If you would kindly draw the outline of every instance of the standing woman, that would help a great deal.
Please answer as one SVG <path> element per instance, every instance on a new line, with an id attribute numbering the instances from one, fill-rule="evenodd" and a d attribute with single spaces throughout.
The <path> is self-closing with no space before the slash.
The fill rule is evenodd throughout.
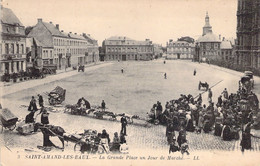
<path id="1" fill-rule="evenodd" d="M 244 130 L 243 132 L 242 130 L 242 139 L 240 144 L 242 152 L 244 152 L 244 149 L 249 149 L 253 148 L 251 146 L 251 126 L 252 122 L 248 122 L 244 127 L 243 131 Z"/>

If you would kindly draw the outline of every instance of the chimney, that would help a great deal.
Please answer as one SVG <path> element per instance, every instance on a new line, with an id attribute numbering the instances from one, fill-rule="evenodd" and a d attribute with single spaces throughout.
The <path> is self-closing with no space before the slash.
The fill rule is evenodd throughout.
<path id="1" fill-rule="evenodd" d="M 77 33 L 73 33 L 76 35 L 77 35 Z"/>
<path id="2" fill-rule="evenodd" d="M 219 40 L 221 40 L 221 34 L 219 34 Z"/>
<path id="3" fill-rule="evenodd" d="M 38 18 L 38 23 L 41 22 L 42 22 L 42 18 Z"/>
<path id="4" fill-rule="evenodd" d="M 86 33 L 82 33 L 83 36 L 86 36 Z"/>
<path id="5" fill-rule="evenodd" d="M 51 24 L 52 24 L 52 21 L 48 22 Z"/>
<path id="6" fill-rule="evenodd" d="M 59 24 L 56 24 L 56 27 L 59 31 Z"/>
<path id="7" fill-rule="evenodd" d="M 151 41 L 148 39 L 144 40 L 147 41 Z"/>
<path id="8" fill-rule="evenodd" d="M 73 32 L 68 32 L 71 34 Z"/>
<path id="9" fill-rule="evenodd" d="M 64 32 L 62 29 L 61 32 Z"/>
<path id="10" fill-rule="evenodd" d="M 225 41 L 225 37 L 223 37 L 222 41 Z"/>

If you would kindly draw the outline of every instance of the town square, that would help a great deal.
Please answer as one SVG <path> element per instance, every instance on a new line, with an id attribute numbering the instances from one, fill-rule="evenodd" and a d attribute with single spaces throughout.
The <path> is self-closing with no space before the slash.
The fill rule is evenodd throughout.
<path id="1" fill-rule="evenodd" d="M 227 158 L 232 154 L 242 156 L 235 162 L 242 164 L 246 161 L 245 155 L 250 158 L 260 153 L 260 58 L 259 47 L 260 40 L 259 0 L 240 0 L 209 2 L 202 0 L 200 5 L 193 0 L 182 2 L 177 0 L 173 2 L 164 1 L 160 4 L 157 0 L 149 2 L 144 1 L 126 4 L 117 0 L 113 0 L 101 3 L 86 0 L 78 3 L 72 1 L 72 7 L 67 1 L 63 4 L 59 1 L 55 3 L 38 1 L 42 7 L 36 12 L 37 4 L 30 0 L 26 2 L 33 7 L 29 13 L 37 13 L 32 19 L 26 17 L 28 13 L 15 5 L 24 4 L 20 1 L 4 0 L 1 4 L 1 14 L 0 101 L 0 110 L 1 126 L 0 143 L 5 160 L 8 152 L 24 159 L 87 160 L 94 166 L 93 160 L 144 161 L 157 161 L 203 160 L 207 154 L 212 157 Z M 60 16 L 56 11 L 52 10 L 57 5 L 71 8 L 75 13 L 56 9 L 65 15 Z M 166 12 L 163 8 L 179 11 L 173 18 Z M 161 26 L 155 24 L 146 30 L 141 22 L 148 25 L 157 21 Z M 211 6 L 217 4 L 223 7 L 219 13 Z M 153 13 L 154 21 L 150 21 L 144 13 Z M 89 23 L 79 22 L 78 19 L 90 19 Z M 164 22 L 166 17 L 172 19 L 174 23 Z M 187 24 L 195 20 L 199 22 L 195 26 Z M 105 15 L 107 5 L 113 9 Z M 99 5 L 100 9 L 92 10 L 94 5 Z M 143 10 L 135 8 L 138 3 Z M 138 21 L 141 26 L 132 26 Z M 200 10 L 195 10 L 194 6 L 200 6 Z M 184 11 L 177 8 L 181 4 Z M 175 31 L 169 32 L 169 26 Z M 122 20 L 122 27 L 117 25 Z M 227 165 L 226 160 L 221 161 Z M 251 160 L 252 164 L 258 163 Z"/>

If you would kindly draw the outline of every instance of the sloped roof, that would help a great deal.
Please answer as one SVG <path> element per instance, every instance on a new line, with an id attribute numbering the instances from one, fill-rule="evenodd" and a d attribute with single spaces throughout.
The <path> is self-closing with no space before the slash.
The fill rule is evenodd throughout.
<path id="1" fill-rule="evenodd" d="M 221 42 L 217 36 L 212 33 L 207 33 L 206 35 L 202 36 L 199 37 L 197 41 L 198 42 Z"/>
<path id="2" fill-rule="evenodd" d="M 37 46 L 44 46 L 40 41 L 35 38 L 33 38 Z"/>
<path id="3" fill-rule="evenodd" d="M 33 44 L 34 41 L 36 45 L 39 46 L 44 46 L 41 42 L 34 37 L 27 37 L 26 40 L 26 47 L 31 47 Z"/>
<path id="4" fill-rule="evenodd" d="M 123 36 L 112 36 L 109 38 L 105 40 L 133 40 L 133 39 Z"/>
<path id="5" fill-rule="evenodd" d="M 1 21 L 2 23 L 14 25 L 17 24 L 21 26 L 23 26 L 23 25 L 13 12 L 11 9 L 2 7 L 1 10 L 2 8 L 2 12 Z"/>
<path id="6" fill-rule="evenodd" d="M 83 40 L 88 41 L 83 37 L 85 36 L 80 35 L 76 34 L 78 35 L 72 33 L 62 32 L 61 31 L 62 34 L 69 38 L 71 38 Z"/>
<path id="7" fill-rule="evenodd" d="M 77 39 L 85 40 L 86 39 L 82 36 L 76 34 L 70 33 L 69 34 L 68 33 L 69 37 Z"/>
<path id="8" fill-rule="evenodd" d="M 57 29 L 55 25 L 50 23 L 44 22 L 42 22 L 45 27 L 49 30 L 51 34 L 55 36 L 65 37 L 67 36 L 65 36 Z"/>
<path id="9" fill-rule="evenodd" d="M 220 47 L 222 49 L 232 49 L 232 46 L 230 41 L 222 41 Z"/>
<path id="10" fill-rule="evenodd" d="M 86 33 L 86 37 L 90 39 L 91 40 L 97 40 L 95 39 L 89 35 L 87 34 Z"/>

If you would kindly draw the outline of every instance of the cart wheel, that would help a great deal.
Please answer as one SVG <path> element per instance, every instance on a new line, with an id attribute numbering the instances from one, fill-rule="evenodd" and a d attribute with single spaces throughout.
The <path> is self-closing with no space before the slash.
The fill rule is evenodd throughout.
<path id="1" fill-rule="evenodd" d="M 82 153 L 81 149 L 82 143 L 81 142 L 77 142 L 74 147 L 74 151 L 78 153 Z"/>
<path id="2" fill-rule="evenodd" d="M 49 98 L 49 101 L 50 105 L 55 105 L 55 99 L 51 98 Z"/>
<path id="3" fill-rule="evenodd" d="M 8 127 L 9 130 L 12 131 L 16 128 L 16 124 L 15 124 L 12 126 Z"/>

